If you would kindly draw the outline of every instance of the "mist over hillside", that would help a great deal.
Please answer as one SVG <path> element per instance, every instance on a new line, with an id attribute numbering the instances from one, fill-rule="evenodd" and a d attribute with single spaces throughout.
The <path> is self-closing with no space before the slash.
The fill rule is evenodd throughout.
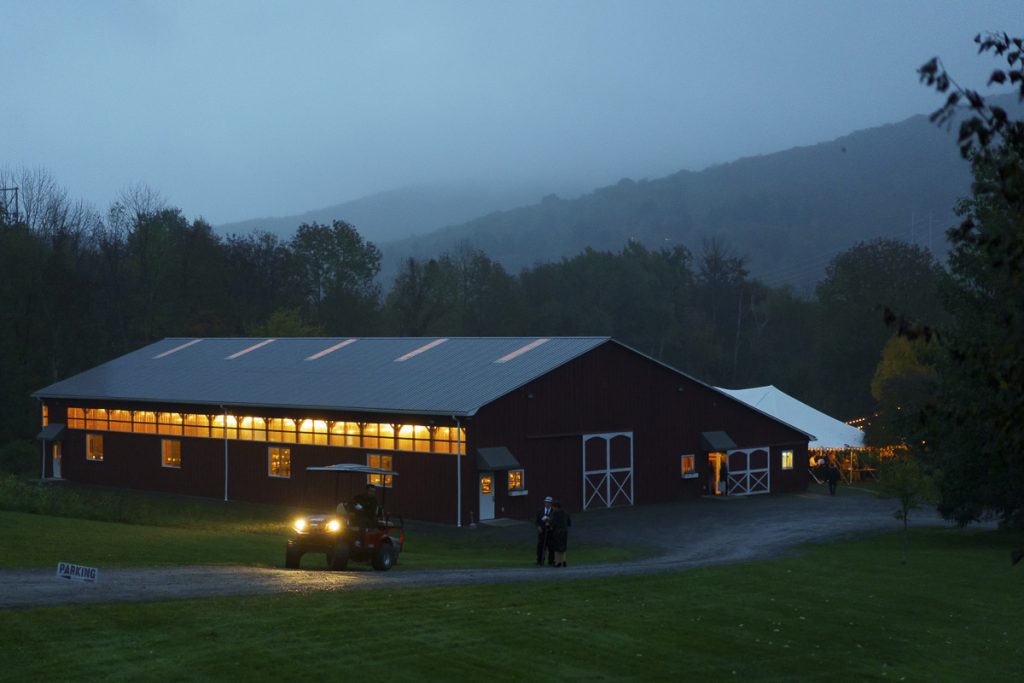
<path id="1" fill-rule="evenodd" d="M 346 221 L 383 250 L 382 280 L 389 281 L 404 258 L 427 258 L 462 247 L 480 249 L 512 271 L 576 254 L 586 248 L 617 251 L 630 239 L 653 249 L 683 245 L 698 254 L 705 241 L 715 238 L 746 259 L 752 275 L 771 285 L 790 285 L 799 292 L 810 293 L 832 257 L 856 243 L 880 237 L 896 238 L 926 247 L 942 258 L 946 252 L 945 230 L 956 222 L 954 206 L 970 189 L 970 166 L 960 157 L 954 130 L 941 129 L 921 114 L 897 123 L 858 131 L 831 141 L 723 163 L 697 171 L 682 171 L 657 179 L 629 179 L 576 196 L 564 197 L 534 185 L 419 186 L 382 192 L 299 215 L 249 220 L 217 226 L 221 234 L 266 230 L 288 239 L 300 223 Z M 1012 112 L 1021 110 L 1012 97 L 999 102 Z"/>
<path id="2" fill-rule="evenodd" d="M 344 220 L 356 227 L 364 238 L 378 244 L 402 239 L 473 219 L 479 216 L 531 203 L 552 190 L 538 185 L 513 184 L 506 186 L 467 185 L 463 186 L 434 185 L 400 188 L 372 194 L 364 197 L 295 215 L 251 219 L 219 225 L 215 228 L 219 234 L 246 234 L 257 230 L 273 233 L 286 239 L 291 237 L 298 225 L 305 223 L 331 224 L 335 219 Z"/>
<path id="3" fill-rule="evenodd" d="M 386 273 L 408 256 L 428 257 L 465 244 L 482 250 L 511 270 L 571 255 L 587 248 L 617 250 L 630 238 L 652 248 L 682 244 L 697 252 L 705 239 L 716 238 L 746 257 L 753 275 L 772 285 L 789 284 L 805 292 L 819 279 L 832 256 L 858 242 L 878 237 L 898 238 L 931 248 L 939 256 L 945 253 L 944 230 L 955 222 L 953 207 L 970 189 L 970 167 L 959 155 L 954 133 L 942 130 L 922 114 L 898 123 L 859 131 L 828 142 L 720 164 L 698 172 L 682 171 L 660 179 L 624 180 L 571 200 L 551 195 L 533 205 L 495 213 L 427 234 L 385 245 Z"/>

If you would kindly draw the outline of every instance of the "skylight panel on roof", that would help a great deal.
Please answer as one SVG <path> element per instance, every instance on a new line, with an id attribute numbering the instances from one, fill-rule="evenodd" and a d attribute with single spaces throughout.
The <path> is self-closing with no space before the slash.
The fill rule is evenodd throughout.
<path id="1" fill-rule="evenodd" d="M 201 337 L 200 339 L 194 339 L 157 355 L 152 358 L 155 359 L 160 359 L 165 357 L 176 352 L 186 348 L 198 343 L 202 341 Z"/>
<path id="2" fill-rule="evenodd" d="M 441 338 L 433 341 L 406 354 L 400 357 L 395 359 L 395 362 L 403 362 L 438 346 L 449 340 L 446 338 Z"/>
<path id="3" fill-rule="evenodd" d="M 351 338 L 322 350 L 306 358 L 305 361 L 314 361 L 357 341 L 355 338 Z"/>
<path id="4" fill-rule="evenodd" d="M 536 340 L 535 340 L 496 360 L 495 363 L 504 363 L 520 356 L 536 348 L 549 341 L 549 338 L 541 338 Z"/>
<path id="5" fill-rule="evenodd" d="M 273 339 L 267 339 L 242 350 L 226 357 L 226 360 L 233 360 L 243 355 L 267 345 L 277 340 L 272 338 Z"/>

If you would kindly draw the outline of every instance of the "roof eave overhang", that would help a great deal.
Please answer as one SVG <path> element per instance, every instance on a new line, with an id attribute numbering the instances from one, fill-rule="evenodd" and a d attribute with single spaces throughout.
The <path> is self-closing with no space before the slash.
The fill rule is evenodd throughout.
<path id="1" fill-rule="evenodd" d="M 165 398 L 159 399 L 124 396 L 101 395 L 73 395 L 53 393 L 45 393 L 41 391 L 30 395 L 35 398 L 68 401 L 100 401 L 114 403 L 141 403 L 159 405 L 192 405 L 222 408 L 233 408 L 293 409 L 297 410 L 363 413 L 379 413 L 405 415 L 425 415 L 443 417 L 473 417 L 480 407 L 457 409 L 439 409 L 393 408 L 349 406 L 291 404 L 277 404 L 194 400 Z"/>

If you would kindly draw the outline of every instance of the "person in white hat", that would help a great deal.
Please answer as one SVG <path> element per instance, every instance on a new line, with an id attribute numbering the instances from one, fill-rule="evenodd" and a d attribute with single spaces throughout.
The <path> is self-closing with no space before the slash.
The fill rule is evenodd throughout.
<path id="1" fill-rule="evenodd" d="M 544 504 L 542 508 L 538 513 L 536 517 L 537 535 L 536 564 L 541 567 L 544 563 L 544 559 L 545 549 L 547 552 L 547 564 L 554 567 L 554 552 L 550 542 L 551 538 L 551 522 L 553 497 L 547 495 L 544 499 Z"/>

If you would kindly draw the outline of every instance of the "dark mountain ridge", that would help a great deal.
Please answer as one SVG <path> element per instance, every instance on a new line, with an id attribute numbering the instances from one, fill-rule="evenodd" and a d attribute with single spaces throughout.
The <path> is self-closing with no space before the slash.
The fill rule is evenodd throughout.
<path id="1" fill-rule="evenodd" d="M 466 221 L 481 215 L 522 205 L 534 201 L 548 191 L 535 186 L 523 184 L 504 187 L 429 185 L 400 188 L 372 194 L 349 201 L 295 215 L 259 218 L 228 223 L 216 226 L 219 234 L 246 234 L 257 230 L 273 233 L 285 239 L 289 239 L 300 224 L 316 222 L 329 225 L 336 219 L 342 219 L 355 226 L 364 238 L 379 244 L 408 237 Z"/>
<path id="2" fill-rule="evenodd" d="M 682 244 L 699 253 L 703 241 L 714 237 L 745 257 L 752 274 L 773 285 L 788 284 L 807 292 L 821 276 L 830 258 L 860 241 L 883 237 L 903 239 L 932 249 L 940 258 L 946 252 L 944 230 L 955 223 L 954 204 L 970 190 L 970 167 L 959 155 L 955 133 L 938 127 L 921 114 L 898 123 L 862 130 L 828 142 L 742 159 L 696 171 L 681 171 L 659 179 L 634 181 L 629 179 L 568 201 L 552 195 L 533 205 L 486 215 L 459 225 L 385 245 L 386 273 L 407 256 L 427 257 L 464 245 L 482 250 L 512 271 L 577 253 L 587 247 L 602 250 L 619 250 L 630 238 L 651 249 Z"/>

